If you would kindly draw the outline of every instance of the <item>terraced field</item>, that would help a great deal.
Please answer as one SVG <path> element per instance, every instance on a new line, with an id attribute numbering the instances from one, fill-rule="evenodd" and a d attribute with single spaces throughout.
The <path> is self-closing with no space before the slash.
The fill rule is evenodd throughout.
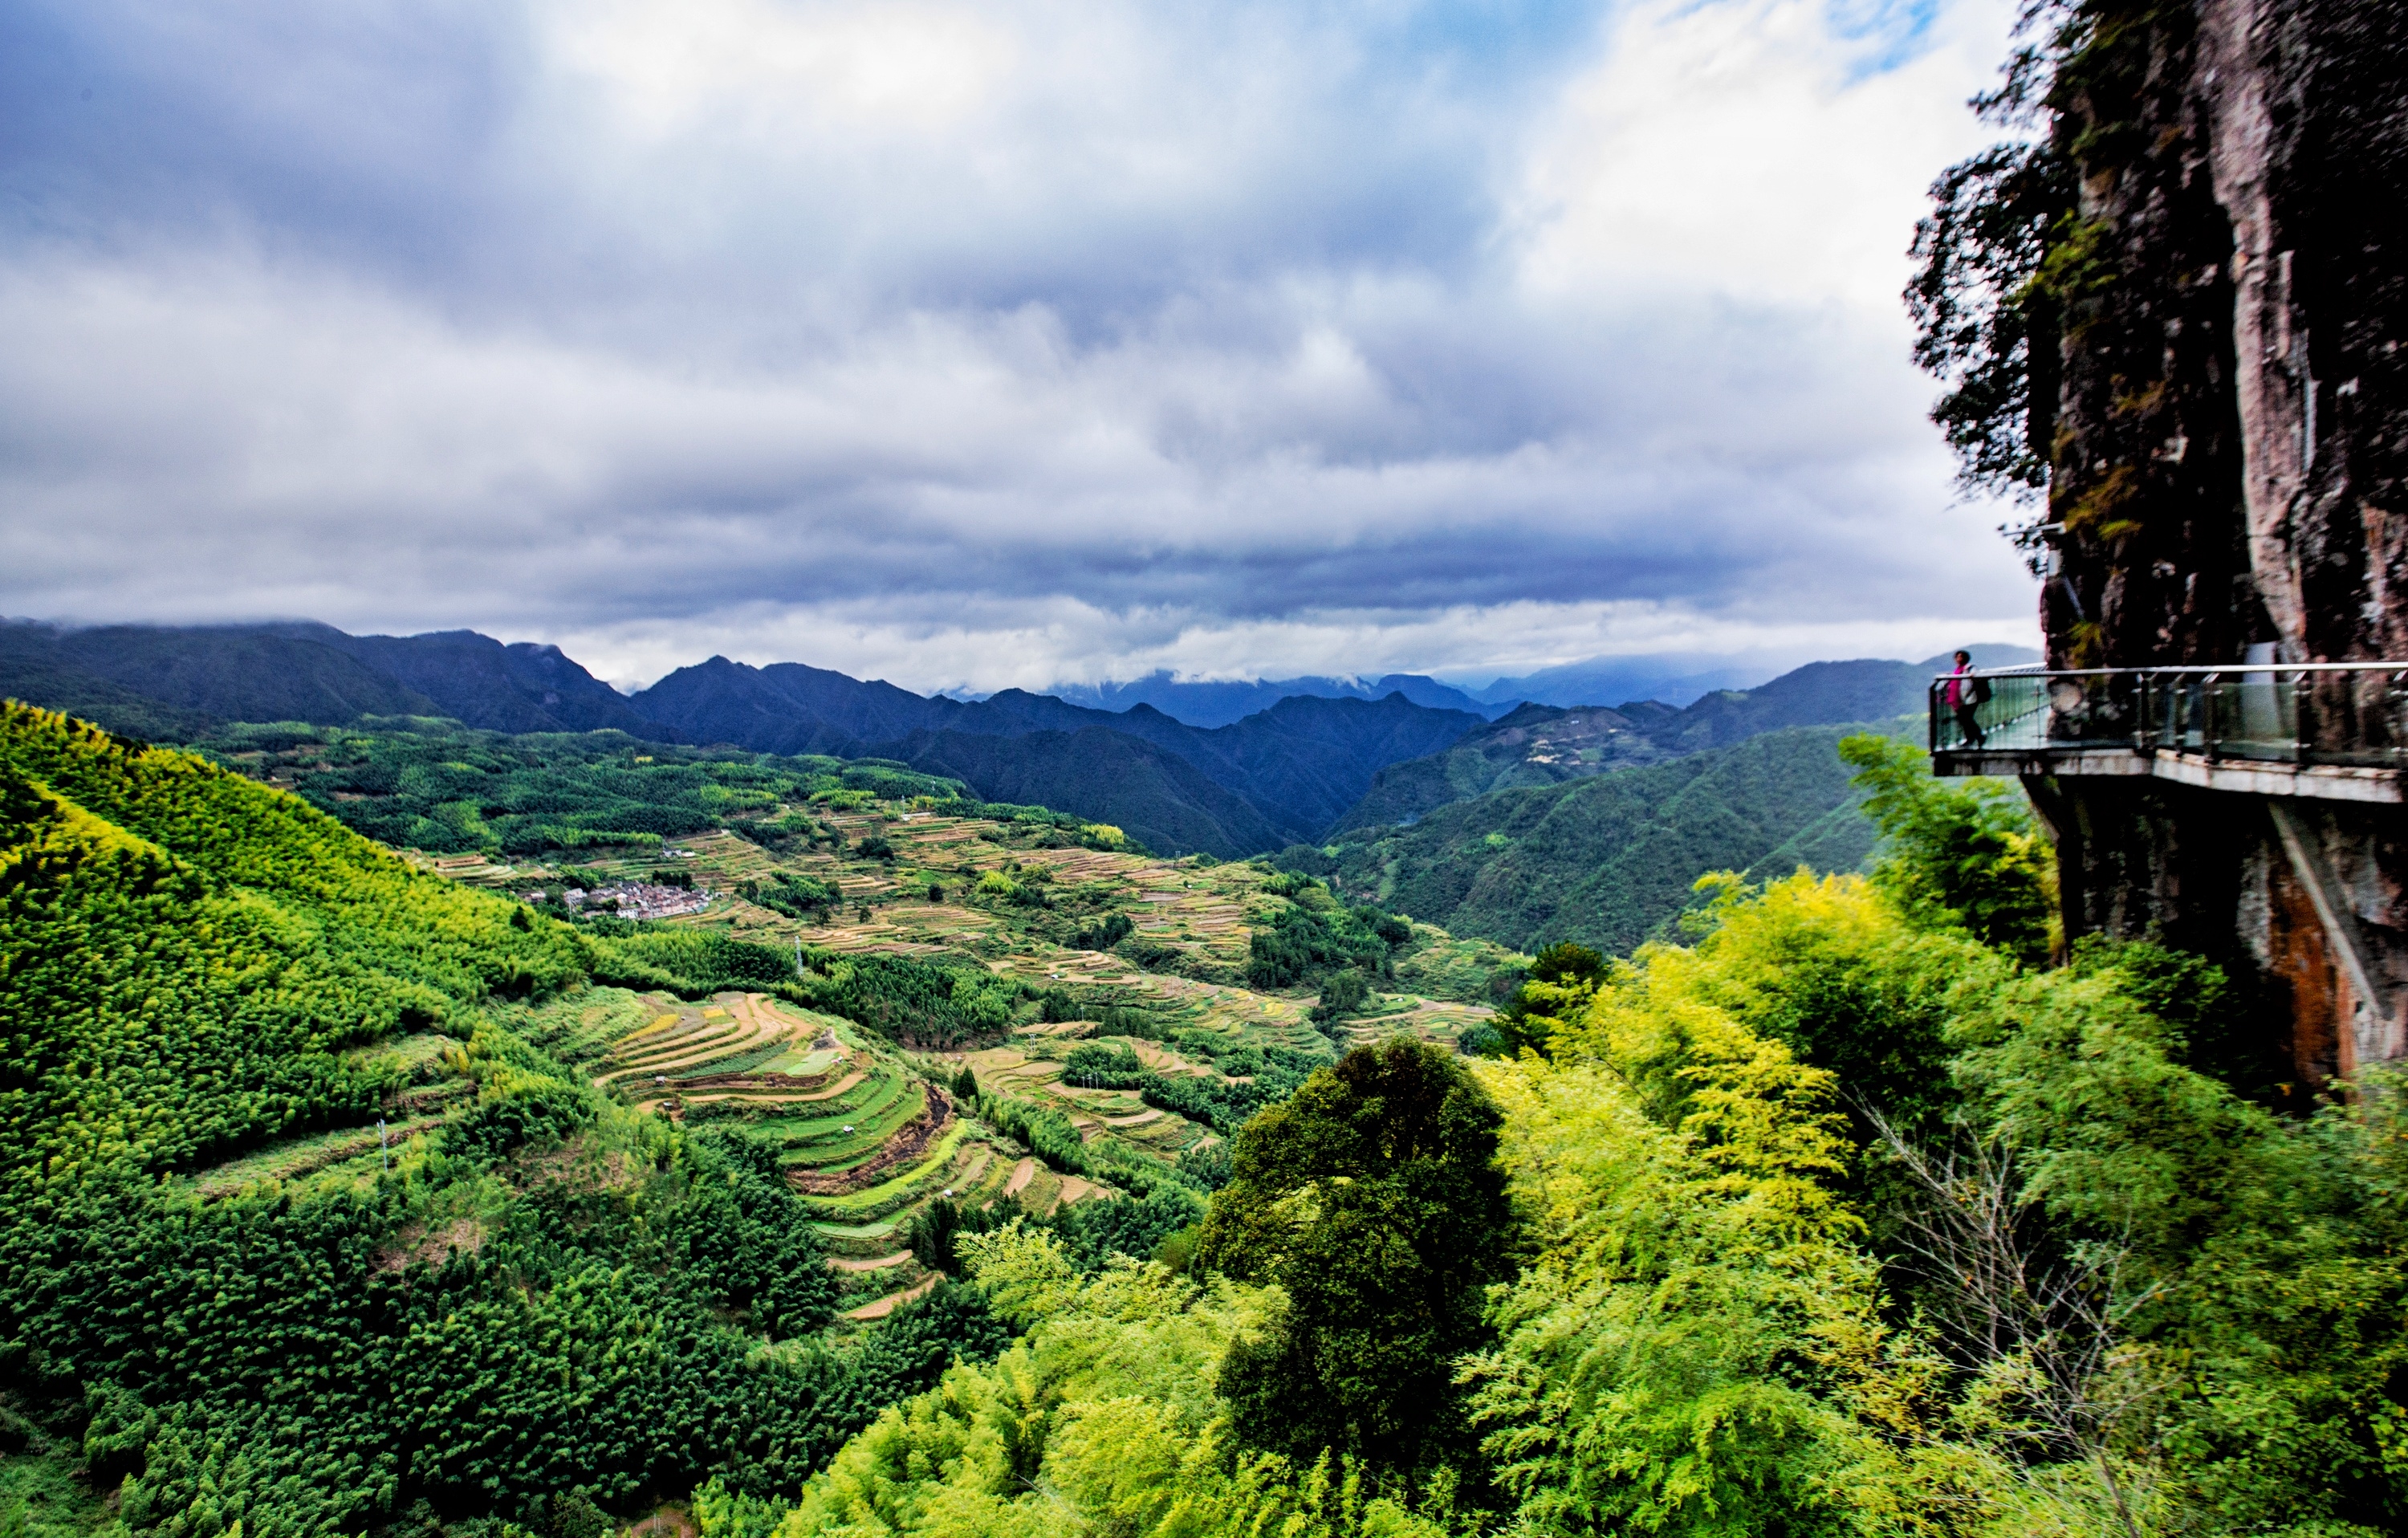
<path id="1" fill-rule="evenodd" d="M 1016 1032 L 1011 1042 L 960 1056 L 985 1087 L 1021 1099 L 1052 1104 L 1069 1117 L 1086 1142 L 1111 1137 L 1168 1160 L 1214 1139 L 1211 1130 L 1175 1114 L 1146 1105 L 1136 1090 L 1094 1089 L 1065 1085 L 1061 1054 L 1074 1038 L 1049 1036 L 1039 1028 Z M 1149 1066 L 1166 1073 L 1211 1074 L 1211 1067 L 1189 1062 L 1177 1053 L 1154 1042 L 1113 1038 L 1132 1047 Z"/>
<path id="2" fill-rule="evenodd" d="M 595 1083 L 643 1108 L 696 1125 L 731 1125 L 777 1144 L 788 1180 L 811 1207 L 830 1243 L 834 1266 L 849 1293 L 871 1294 L 858 1316 L 875 1318 L 932 1284 L 907 1249 L 910 1212 L 940 1194 L 969 1192 L 998 1158 L 992 1132 L 960 1117 L 944 1088 L 930 1082 L 896 1051 L 859 1027 L 761 995 L 724 993 L 698 1005 L 643 995 L 638 1001 L 657 1013 L 616 1040 L 599 1062 Z"/>
<path id="3" fill-rule="evenodd" d="M 374 1125 L 282 1140 L 246 1157 L 207 1169 L 178 1183 L 194 1195 L 206 1198 L 231 1197 L 252 1186 L 271 1182 L 291 1182 L 323 1174 L 338 1179 L 358 1179 L 382 1168 L 388 1149 L 399 1150 L 414 1138 L 441 1125 L 445 1117 L 440 1114 L 418 1115 L 380 1128 Z"/>
<path id="4" fill-rule="evenodd" d="M 1145 1037 L 1105 1037 L 1093 1020 L 1045 1021 L 1028 1001 L 1002 1037 L 964 1054 L 910 1056 L 859 1026 L 760 994 L 725 994 L 699 1002 L 601 988 L 543 1012 L 542 1044 L 630 1103 L 699 1126 L 726 1122 L 776 1143 L 791 1183 L 811 1207 L 857 1318 L 875 1318 L 933 1284 L 907 1248 L 910 1215 L 940 1195 L 974 1205 L 1006 1201 L 1040 1214 L 1113 1193 L 1051 1169 L 953 1104 L 948 1085 L 966 1065 L 984 1090 L 1061 1111 L 1085 1140 L 1169 1162 L 1215 1140 L 1211 1128 L 1145 1103 L 1136 1091 L 1081 1088 L 1063 1083 L 1064 1058 L 1083 1041 L 1124 1044 L 1163 1074 L 1218 1076 L 1213 1060 L 1250 1044 L 1317 1055 L 1400 1029 L 1450 1044 L 1488 1014 L 1489 979 L 1522 958 L 1419 925 L 1393 985 L 1414 991 L 1380 996 L 1333 1041 L 1310 1020 L 1311 991 L 1267 995 L 1243 985 L 1251 935 L 1282 906 L 1263 868 L 1196 858 L 1170 860 L 1077 844 L 1049 826 L 965 817 L 896 802 L 838 809 L 814 804 L 774 809 L 790 825 L 808 818 L 808 836 L 760 842 L 722 830 L 678 841 L 677 867 L 713 895 L 706 911 L 661 922 L 844 955 L 882 952 L 982 968 L 1039 992 L 1074 999 L 1082 1014 L 1137 1010 Z M 744 898 L 741 886 L 806 876 L 836 895 L 826 911 L 801 918 Z M 503 866 L 463 857 L 441 862 L 457 878 L 508 889 L 562 878 L 568 866 Z M 587 884 L 646 877 L 665 857 L 627 851 L 572 868 Z M 1081 943 L 1125 919 L 1130 940 L 1107 951 Z M 1006 874 L 1021 898 L 976 891 L 986 872 Z M 873 838 L 890 852 L 874 858 L 859 852 Z"/>

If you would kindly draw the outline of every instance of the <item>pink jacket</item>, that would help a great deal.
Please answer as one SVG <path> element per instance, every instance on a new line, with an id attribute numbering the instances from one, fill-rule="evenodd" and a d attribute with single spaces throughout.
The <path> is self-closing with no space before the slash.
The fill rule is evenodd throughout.
<path id="1" fill-rule="evenodd" d="M 1945 703 L 1952 709 L 1959 708 L 1966 703 L 1966 677 L 1970 670 L 1970 666 L 1955 669 L 1943 691 Z"/>

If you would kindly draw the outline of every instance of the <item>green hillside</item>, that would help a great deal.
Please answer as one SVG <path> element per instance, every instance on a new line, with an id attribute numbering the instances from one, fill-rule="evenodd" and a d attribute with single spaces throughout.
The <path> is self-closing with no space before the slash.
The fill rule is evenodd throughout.
<path id="1" fill-rule="evenodd" d="M 1541 787 L 1500 790 L 1440 807 L 1409 826 L 1354 829 L 1321 849 L 1295 848 L 1280 856 L 1282 866 L 1330 877 L 1347 893 L 1397 909 L 1459 936 L 1489 939 L 1525 952 L 1567 940 L 1622 955 L 1660 931 L 1695 898 L 1691 885 L 1705 871 L 1727 869 L 1778 875 L 1803 864 L 1820 870 L 1853 870 L 1865 862 L 1876 840 L 1835 750 L 1847 727 L 1811 727 L 1768 732 L 1726 748 Z"/>
<path id="2" fill-rule="evenodd" d="M 729 748 L 698 749 L 643 742 L 618 731 L 506 735 L 430 718 L 394 718 L 349 726 L 321 726 L 300 722 L 224 726 L 194 743 L 195 752 L 251 777 L 289 789 L 354 830 L 389 845 L 441 854 L 480 852 L 515 855 L 596 846 L 656 845 L 662 841 L 729 826 L 776 838 L 781 814 L 874 797 L 959 796 L 960 784 L 883 761 L 779 756 Z"/>
<path id="3" fill-rule="evenodd" d="M 2048 848 L 2004 787 L 1930 781 L 1914 752 L 1857 743 L 1893 852 L 1879 871 L 1722 889 L 1684 947 L 1652 944 L 1613 968 L 1502 953 L 1266 866 L 1142 855 L 1073 818 L 850 790 L 778 826 L 507 854 L 387 852 L 283 790 L 14 706 L 0 726 L 0 1523 L 25 1538 L 545 1538 L 1055 1534 L 1457 1538 L 1523 1532 L 2381 1532 L 2408 1490 L 2394 1447 L 2408 1305 L 2396 1095 L 2288 1115 L 2232 988 L 2202 963 L 2149 946 L 2086 947 L 2049 971 Z M 1473 841 L 1614 839 L 1626 886 L 1729 849 L 1836 847 L 1862 820 L 1822 729 L 1452 809 L 1431 823 L 1515 802 Z M 1494 979 L 1524 972 L 1514 1062 L 1466 1059 Z M 694 898 L 676 917 L 634 923 L 602 903 L 640 889 Z M 1567 798 L 1652 785 L 1615 812 Z"/>
<path id="4" fill-rule="evenodd" d="M 1885 721 L 1922 714 L 1930 676 L 1947 661 L 1937 657 L 1922 664 L 1875 659 L 1810 663 L 1752 689 L 1713 691 L 1680 709 L 1654 700 L 1563 708 L 1529 702 L 1435 754 L 1391 764 L 1378 771 L 1363 798 L 1331 826 L 1332 841 L 1381 826 L 1408 825 L 1445 805 L 1498 790 L 1555 784 L 1736 744 L 1751 737 L 1784 728 Z M 2017 650 L 1984 647 L 1985 654 Z"/>
<path id="5" fill-rule="evenodd" d="M 706 993 L 741 951 L 590 935 L 411 868 L 297 800 L 176 755 L 14 705 L 0 713 L 0 1014 L 10 1029 L 0 1099 L 0 1312 L 15 1439 L 40 1446 L 73 1426 L 99 1489 L 126 1480 L 119 1513 L 135 1531 L 295 1533 L 380 1527 L 409 1512 L 535 1511 L 580 1488 L 610 1500 L 720 1474 L 763 1491 L 791 1487 L 883 1400 L 926 1380 L 954 1347 L 996 1335 L 977 1308 L 945 1298 L 901 1328 L 841 1352 L 764 1352 L 765 1341 L 817 1334 L 839 1301 L 810 1216 L 759 1139 L 674 1126 L 602 1096 L 539 1043 L 542 1000 L 577 998 L 598 976 Z"/>
<path id="6" fill-rule="evenodd" d="M 1371 787 L 1331 830 L 1333 840 L 1362 829 L 1412 823 L 1440 807 L 1498 790 L 1548 785 L 1655 762 L 1675 755 L 1647 736 L 1647 728 L 1673 713 L 1669 707 L 1640 702 L 1620 710 L 1586 706 L 1565 710 L 1526 704 L 1484 728 L 1474 730 L 1443 752 L 1389 766 L 1375 775 Z"/>
<path id="7" fill-rule="evenodd" d="M 1325 963 L 1310 940 L 1343 915 L 1324 891 L 1262 869 L 1120 853 L 1118 834 L 1042 811 L 962 804 L 942 783 L 870 767 L 631 750 L 610 735 L 532 741 L 455 731 L 236 729 L 212 745 L 250 776 L 14 704 L 0 712 L 0 993 L 10 1049 L 0 1094 L 0 1517 L 22 1494 L 33 1532 L 89 1529 L 95 1490 L 144 1538 L 382 1530 L 502 1516 L 549 1534 L 584 1502 L 635 1510 L 709 1482 L 764 1500 L 787 1497 L 881 1406 L 1008 1339 L 977 1294 L 949 1286 L 951 1229 L 1035 1221 L 1093 1267 L 1116 1251 L 1142 1256 L 1199 1217 L 1232 1131 L 1352 1041 L 1398 1028 L 1450 1041 L 1487 1012 L 1440 996 L 1484 997 L 1492 954 L 1390 919 Z M 472 773 L 580 831 L 540 840 L 432 815 Z M 639 880 L 701 902 L 685 919 L 643 924 L 559 900 Z M 326 805 L 473 852 L 394 855 L 267 781 L 297 782 Z M 1349 966 L 1376 985 L 1330 1019 L 1310 1018 L 1316 989 Z M 1307 936 L 1255 990 L 1260 934 Z M 645 834 L 681 816 L 682 859 Z"/>

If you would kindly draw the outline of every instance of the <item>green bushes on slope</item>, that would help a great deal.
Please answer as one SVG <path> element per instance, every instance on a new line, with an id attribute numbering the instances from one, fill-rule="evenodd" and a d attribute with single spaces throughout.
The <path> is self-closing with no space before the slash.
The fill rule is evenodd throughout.
<path id="1" fill-rule="evenodd" d="M 1339 1092 L 1379 1056 L 1364 1048 L 1240 1134 L 1237 1168 L 1182 1276 L 1160 1265 L 1082 1275 L 1049 1239 L 1016 1229 L 963 1243 L 968 1269 L 1035 1329 L 1014 1351 L 889 1413 L 838 1457 L 780 1528 L 782 1535 L 1101 1531 L 1150 1533 L 2036 1533 L 2378 1534 L 2407 1510 L 2408 1218 L 2393 1197 L 2408 1166 L 2395 1085 L 2288 1119 L 2255 1105 L 2214 1071 L 2220 982 L 2201 964 L 2144 944 L 2086 945 L 2056 971 L 2026 959 L 2046 919 L 2046 881 L 2018 822 L 1975 785 L 1876 802 L 1895 839 L 1879 874 L 1713 882 L 1687 944 L 1652 943 L 1623 962 L 1557 970 L 1543 1052 L 1474 1067 L 1512 1212 L 1509 1231 L 1440 1248 L 1502 1266 L 1436 1390 L 1390 1399 L 1449 1455 L 1400 1461 L 1364 1434 L 1383 1425 L 1321 1380 L 1354 1358 L 1337 1335 L 1288 1351 L 1299 1318 L 1399 1341 L 1442 1318 L 1459 1286 L 1420 1299 L 1414 1327 L 1383 1326 L 1412 1246 L 1346 1229 L 1399 1149 L 1396 1094 Z M 1251 1234 L 1308 1258 L 1269 1286 L 1231 1280 L 1229 1239 Z M 1262 1394 L 1264 1361 L 1294 1361 L 1319 1394 Z M 1398 1189 L 1412 1201 L 1469 1186 L 1412 1175 Z M 1410 1373 L 1362 1373 L 1365 1402 Z"/>
<path id="2" fill-rule="evenodd" d="M 1246 974 L 1249 985 L 1256 988 L 1278 989 L 1316 982 L 1351 967 L 1380 974 L 1388 968 L 1393 952 L 1411 940 L 1411 927 L 1404 920 L 1369 905 L 1347 908 L 1335 902 L 1321 883 L 1289 873 L 1265 888 L 1271 896 L 1294 898 L 1274 911 L 1268 927 L 1258 928 L 1251 935 Z"/>
<path id="3" fill-rule="evenodd" d="M 343 728 L 285 724 L 227 727 L 197 745 L 231 768 L 288 780 L 304 798 L 355 830 L 390 845 L 443 853 L 487 851 L 514 855 L 615 843 L 653 843 L 728 826 L 775 841 L 800 831 L 773 815 L 781 804 L 860 795 L 953 797 L 959 784 L 881 761 L 847 761 L 818 755 L 782 757 L 723 748 L 697 749 L 645 742 L 615 731 L 506 735 L 432 721 L 378 721 Z"/>

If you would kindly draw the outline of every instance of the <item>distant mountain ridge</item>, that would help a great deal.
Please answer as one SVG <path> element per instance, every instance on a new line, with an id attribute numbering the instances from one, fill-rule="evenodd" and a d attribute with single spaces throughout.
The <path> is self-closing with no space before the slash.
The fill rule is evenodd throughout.
<path id="1" fill-rule="evenodd" d="M 1378 699 L 1400 693 L 1412 703 L 1434 709 L 1466 711 L 1494 718 L 1511 710 L 1512 701 L 1475 696 L 1424 675 L 1392 673 L 1368 683 L 1359 679 L 1318 676 L 1276 680 L 1181 682 L 1165 669 L 1137 680 L 1098 683 L 1056 683 L 1049 692 L 1066 702 L 1115 712 L 1148 705 L 1188 726 L 1210 727 L 1226 726 L 1295 697 Z"/>
<path id="2" fill-rule="evenodd" d="M 1292 696 L 1227 726 L 1200 729 L 1143 703 L 1115 713 L 1014 689 L 974 702 L 914 695 L 891 685 L 785 663 L 760 668 L 715 657 L 672 673 L 628 701 L 637 712 L 677 727 L 690 741 L 724 741 L 757 751 L 882 757 L 962 780 L 989 800 L 1025 799 L 1030 778 L 1015 753 L 1041 755 L 1067 771 L 1044 804 L 1104 822 L 1217 828 L 1228 837 L 1197 846 L 1216 854 L 1248 854 L 1321 836 L 1367 792 L 1380 768 L 1438 751 L 1485 722 L 1470 712 L 1430 710 L 1394 693 L 1380 700 Z M 1160 798 L 1189 781 L 1164 772 L 1154 755 L 1132 743 L 1171 755 L 1254 811 L 1251 819 L 1187 788 L 1176 811 Z M 975 746 L 968 738 L 1028 740 L 1020 750 Z M 1068 740 L 1077 740 L 1084 758 L 1062 760 Z M 1115 775 L 1127 777 L 1130 785 L 1112 789 Z"/>
<path id="3" fill-rule="evenodd" d="M 962 779 L 985 799 L 1042 804 L 1123 827 L 1165 854 L 1201 851 L 1234 858 L 1323 836 L 1388 763 L 1434 754 L 1484 721 L 1474 712 L 1428 709 L 1396 692 L 1379 699 L 1292 697 L 1222 727 L 1198 728 L 1143 703 L 1114 713 L 1013 689 L 977 702 L 919 696 L 892 684 L 790 662 L 757 668 L 719 657 L 676 671 L 632 697 L 621 696 L 552 645 L 506 644 L 471 631 L 364 638 L 309 622 L 225 626 L 112 626 L 80 629 L 16 621 L 0 625 L 0 694 L 75 713 L 124 735 L 183 742 L 233 721 L 347 725 L 370 716 L 443 716 L 480 729 L 513 733 L 614 729 L 652 741 L 731 745 L 757 752 L 885 758 Z"/>
<path id="4" fill-rule="evenodd" d="M 0 622 L 0 694 L 74 712 L 112 730 L 157 740 L 185 740 L 220 722 L 292 720 L 341 725 L 370 715 L 441 715 L 480 729 L 514 732 L 615 729 L 656 737 L 660 734 L 618 694 L 551 645 L 502 642 L 468 630 L 403 638 L 352 636 L 326 625 L 304 622 L 233 626 L 106 626 L 77 629 L 23 621 Z"/>
<path id="5" fill-rule="evenodd" d="M 1567 708 L 1652 698 L 1683 708 L 1708 695 L 1729 690 L 1753 690 L 1784 672 L 1784 665 L 1764 654 L 1655 654 L 1597 656 L 1544 668 L 1521 677 L 1498 678 L 1470 696 L 1484 706 L 1518 701 Z M 2033 648 L 1986 643 L 1971 647 L 1978 667 L 1996 668 L 2039 662 L 2041 654 Z"/>
<path id="6" fill-rule="evenodd" d="M 1791 727 L 1884 722 L 1924 712 L 1928 681 L 1954 660 L 1947 654 L 1916 663 L 1876 658 L 1810 663 L 1752 689 L 1711 691 L 1681 710 L 1654 699 L 1565 709 L 1528 702 L 1426 758 L 1396 762 L 1380 770 L 1364 798 L 1332 825 L 1333 837 L 1384 826 L 1409 826 L 1440 808 L 1499 790 L 1546 785 L 1661 762 Z M 2008 667 L 2039 660 L 2028 648 L 1985 647 L 1976 651 L 1977 666 Z"/>
<path id="7" fill-rule="evenodd" d="M 755 667 L 714 655 L 624 697 L 552 645 L 507 644 L 472 631 L 357 637 L 321 624 L 70 628 L 27 622 L 0 622 L 0 693 L 78 714 L 127 736 L 188 741 L 223 722 L 292 720 L 339 726 L 371 716 L 444 716 L 480 729 L 514 733 L 618 730 L 650 741 L 730 745 L 756 752 L 883 758 L 963 781 L 986 799 L 1037 803 L 1121 826 L 1164 853 L 1202 851 L 1231 858 L 1380 826 L 1410 823 L 1442 806 L 1510 787 L 1543 785 L 1655 762 L 1789 726 L 1885 719 L 1920 708 L 1925 680 L 1944 660 L 1814 663 L 1752 690 L 1712 692 L 1683 709 L 1650 700 L 1571 708 L 1526 705 L 1506 713 L 1420 675 L 1389 675 L 1385 695 L 1366 698 L 1358 681 L 1289 680 L 1337 693 L 1292 693 L 1220 726 L 1199 726 L 1132 695 L 1150 687 L 1191 712 L 1242 704 L 1283 684 L 1180 684 L 1164 675 L 1114 688 L 1115 711 L 1016 689 L 974 701 L 930 696 L 795 662 Z M 2022 658 L 1985 647 L 1985 666 Z"/>

